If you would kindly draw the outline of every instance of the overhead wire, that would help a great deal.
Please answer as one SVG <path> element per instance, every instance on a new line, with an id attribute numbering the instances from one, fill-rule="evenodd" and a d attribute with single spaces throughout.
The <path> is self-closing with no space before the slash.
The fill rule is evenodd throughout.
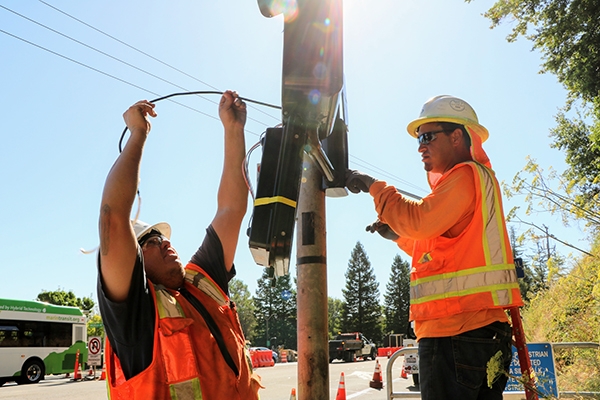
<path id="1" fill-rule="evenodd" d="M 224 92 L 218 91 L 195 91 L 191 92 L 187 89 L 183 87 L 115 57 L 36 21 L 4 6 L 0 5 L 1 8 L 66 38 L 137 70 L 162 81 L 186 91 L 185 93 L 174 93 L 151 100 L 154 102 L 170 98 L 176 96 L 194 94 L 221 94 Z M 205 85 L 216 89 L 215 87 L 149 54 L 144 52 L 109 34 L 49 4 L 42 0 L 38 0 L 43 4 L 92 29 L 150 58 Z M 116 80 L 128 85 L 160 97 L 158 93 L 142 87 L 61 54 L 1 29 L 0 32 L 67 60 Z M 362 164 L 363 169 L 376 172 L 412 187 L 423 192 L 427 192 L 424 189 L 386 171 L 374 165 L 355 156 L 349 155 L 358 161 L 358 165 Z M 173 100 L 169 100 L 179 105 L 216 120 L 219 120 L 214 116 Z M 281 109 L 282 107 L 246 98 L 242 98 L 242 100 L 273 108 Z M 421 197 L 412 193 L 399 190 L 400 192 L 416 199 L 420 199 Z M 121 136 L 119 143 L 119 151 L 121 151 L 121 144 L 127 128 L 126 127 Z M 267 126 L 264 122 L 249 118 L 254 121 Z M 256 136 L 261 136 L 253 131 L 245 130 Z M 215 104 L 217 103 L 202 96 L 202 98 Z M 266 115 L 275 118 L 271 115 L 260 111 Z"/>
<path id="2" fill-rule="evenodd" d="M 12 13 L 28 21 L 76 43 L 111 59 L 150 76 L 164 82 L 174 86 L 187 92 L 190 90 L 177 84 L 152 73 L 105 52 L 83 42 L 61 32 L 26 16 L 0 4 L 0 8 Z M 202 96 L 198 96 L 214 104 L 218 104 L 219 103 Z M 247 118 L 261 124 L 268 125 L 263 122 L 250 117 Z M 200 81 L 202 84 L 207 84 L 201 81 Z M 208 85 L 212 88 L 212 86 Z"/>
<path id="3" fill-rule="evenodd" d="M 161 60 L 121 40 L 114 36 L 109 34 L 74 16 L 42 0 L 38 0 L 43 4 L 68 17 L 72 19 L 121 44 L 153 60 L 186 76 L 215 90 L 220 90 L 220 89 L 208 83 L 201 80 L 196 77 Z M 274 119 L 279 121 L 279 118 L 267 113 L 256 107 L 251 107 L 254 109 Z"/>

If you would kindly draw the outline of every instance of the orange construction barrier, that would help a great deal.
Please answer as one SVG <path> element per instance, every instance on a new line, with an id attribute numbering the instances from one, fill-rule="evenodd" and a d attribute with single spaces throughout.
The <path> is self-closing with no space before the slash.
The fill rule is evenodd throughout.
<path id="1" fill-rule="evenodd" d="M 372 381 L 370 383 L 370 387 L 373 388 L 378 389 L 382 389 L 383 387 L 383 383 L 381 373 L 381 368 L 378 360 L 376 360 L 376 364 L 374 373 Z"/>
<path id="2" fill-rule="evenodd" d="M 339 384 L 338 389 L 335 400 L 346 400 L 346 394 L 344 376 L 344 372 L 341 372 Z"/>
<path id="3" fill-rule="evenodd" d="M 294 388 L 292 388 L 291 393 L 289 400 L 294 400 L 298 399 L 296 397 L 296 389 Z"/>

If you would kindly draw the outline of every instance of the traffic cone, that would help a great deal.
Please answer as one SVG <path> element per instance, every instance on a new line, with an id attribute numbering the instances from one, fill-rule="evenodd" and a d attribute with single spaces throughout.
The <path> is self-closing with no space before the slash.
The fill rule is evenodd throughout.
<path id="1" fill-rule="evenodd" d="M 91 366 L 90 369 L 88 373 L 88 376 L 93 376 L 94 374 L 93 369 Z"/>
<path id="2" fill-rule="evenodd" d="M 296 389 L 294 388 L 292 388 L 291 393 L 289 400 L 296 400 Z"/>
<path id="3" fill-rule="evenodd" d="M 373 388 L 378 389 L 382 389 L 383 387 L 380 364 L 379 363 L 377 359 L 375 369 L 372 381 L 370 383 L 370 387 Z"/>
<path id="4" fill-rule="evenodd" d="M 106 368 L 104 364 L 102 370 L 99 380 L 106 380 Z"/>
<path id="5" fill-rule="evenodd" d="M 402 367 L 400 377 L 404 379 L 408 379 L 408 376 L 404 367 Z"/>
<path id="6" fill-rule="evenodd" d="M 82 375 L 80 371 L 80 364 L 77 363 L 76 366 L 76 368 L 73 375 L 73 380 L 80 380 L 82 379 Z"/>
<path id="7" fill-rule="evenodd" d="M 339 384 L 337 394 L 335 400 L 346 400 L 346 394 L 344 376 L 344 372 L 341 372 Z"/>

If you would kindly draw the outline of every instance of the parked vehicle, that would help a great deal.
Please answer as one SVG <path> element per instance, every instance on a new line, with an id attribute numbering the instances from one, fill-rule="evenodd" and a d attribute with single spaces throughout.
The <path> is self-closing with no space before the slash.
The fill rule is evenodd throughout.
<path id="1" fill-rule="evenodd" d="M 374 343 L 365 337 L 362 333 L 355 332 L 353 333 L 341 333 L 333 340 L 329 340 L 329 361 L 330 363 L 337 359 L 347 362 L 352 361 L 356 358 L 360 358 L 365 359 L 369 358 L 373 360 L 377 357 L 377 349 Z"/>

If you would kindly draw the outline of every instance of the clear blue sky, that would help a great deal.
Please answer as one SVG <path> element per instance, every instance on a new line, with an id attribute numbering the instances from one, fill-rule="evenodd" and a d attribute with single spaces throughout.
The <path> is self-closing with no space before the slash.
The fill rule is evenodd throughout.
<path id="1" fill-rule="evenodd" d="M 0 67 L 1 197 L 0 208 L 0 297 L 32 299 L 42 290 L 71 289 L 79 296 L 96 296 L 96 257 L 78 251 L 98 246 L 97 219 L 105 176 L 118 154 L 118 140 L 124 125 L 121 114 L 135 101 L 187 90 L 235 89 L 244 97 L 275 104 L 281 103 L 282 17 L 263 18 L 254 0 L 212 1 L 114 1 L 91 2 L 46 0 L 52 6 L 129 45 L 118 42 L 38 1 L 2 0 L 0 16 Z M 565 92 L 552 75 L 539 75 L 541 58 L 523 38 L 510 45 L 505 39 L 511 25 L 492 30 L 482 15 L 494 2 L 480 0 L 468 5 L 461 0 L 383 0 L 372 2 L 349 0 L 344 1 L 344 67 L 349 113 L 350 165 L 421 196 L 429 192 L 415 140 L 406 133 L 406 124 L 417 116 L 424 101 L 437 94 L 450 94 L 463 98 L 474 107 L 482 124 L 490 130 L 490 139 L 484 144 L 499 179 L 510 181 L 531 155 L 545 168 L 564 169 L 564 155 L 550 148 L 548 133 L 558 109 L 564 104 Z M 144 155 L 140 187 L 142 203 L 140 219 L 149 222 L 168 221 L 173 227 L 172 241 L 185 261 L 196 250 L 216 209 L 216 193 L 222 162 L 222 129 L 217 112 L 219 96 L 185 97 L 159 103 Z M 370 196 L 365 194 L 327 200 L 328 276 L 329 296 L 340 298 L 350 254 L 357 241 L 362 241 L 384 294 L 394 255 L 410 259 L 393 244 L 363 230 L 376 217 Z M 253 294 L 263 269 L 255 264 L 248 249 L 245 231 L 251 212 L 250 202 L 235 261 L 239 275 Z M 281 121 L 277 110 L 251 106 L 246 135 L 247 148 L 254 144 L 261 132 Z M 577 229 L 564 231 L 554 216 L 539 220 L 581 246 Z M 80 42 L 73 41 L 11 12 L 7 8 Z M 259 149 L 251 158 L 251 166 L 261 161 Z"/>

